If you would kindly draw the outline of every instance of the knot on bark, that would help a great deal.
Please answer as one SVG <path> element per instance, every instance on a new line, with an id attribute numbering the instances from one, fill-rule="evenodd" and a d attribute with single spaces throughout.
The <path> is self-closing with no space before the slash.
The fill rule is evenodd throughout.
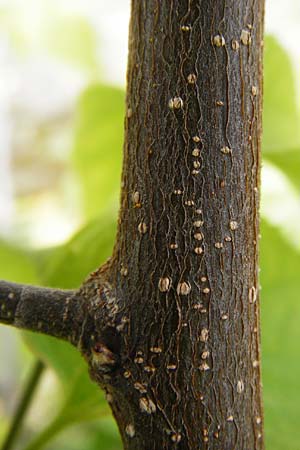
<path id="1" fill-rule="evenodd" d="M 125 330 L 128 320 L 124 315 L 121 310 L 120 300 L 117 298 L 114 286 L 104 278 L 102 273 L 96 272 L 91 274 L 80 290 L 80 294 L 86 309 L 85 316 L 82 326 L 81 335 L 78 344 L 79 349 L 88 363 L 91 377 L 100 385 L 112 384 L 112 378 L 118 374 L 123 365 L 123 357 L 124 341 L 123 330 Z"/>

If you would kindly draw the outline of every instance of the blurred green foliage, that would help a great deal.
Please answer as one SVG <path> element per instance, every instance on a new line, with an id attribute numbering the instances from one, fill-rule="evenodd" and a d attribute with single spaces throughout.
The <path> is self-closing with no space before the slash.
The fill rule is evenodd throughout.
<path id="1" fill-rule="evenodd" d="M 294 74 L 292 64 L 288 55 L 275 38 L 270 36 L 265 39 L 264 66 L 264 103 L 263 124 L 264 128 L 263 139 L 263 146 L 264 154 L 271 157 L 271 153 L 277 152 L 281 153 L 287 149 L 292 149 L 299 148 L 300 141 L 299 122 L 299 111 L 297 107 L 296 87 Z"/>
<path id="2" fill-rule="evenodd" d="M 123 132 L 123 113 L 124 93 L 120 90 L 94 83 L 82 94 L 77 107 L 75 136 L 71 162 L 78 175 L 87 223 L 70 241 L 59 247 L 33 253 L 12 247 L 5 243 L 0 244 L 1 277 L 17 281 L 69 288 L 78 286 L 91 270 L 95 269 L 110 255 L 115 235 L 116 213 L 118 202 Z M 300 367 L 298 345 L 300 341 L 300 327 L 299 278 L 300 264 L 299 251 L 286 242 L 280 230 L 271 226 L 266 219 L 262 224 L 261 260 L 263 369 L 267 450 L 299 450 L 300 435 L 299 418 Z M 62 401 L 55 417 L 31 441 L 25 450 L 35 450 L 48 447 L 53 442 L 56 448 L 60 448 L 58 434 L 82 422 L 89 422 L 81 429 L 81 438 L 68 447 L 72 450 L 83 448 L 82 435 L 85 440 L 84 449 L 89 450 L 117 450 L 121 448 L 121 443 L 102 394 L 89 379 L 84 362 L 75 350 L 68 345 L 43 336 L 26 333 L 25 338 L 32 351 L 55 371 L 61 383 Z M 263 149 L 265 158 L 277 166 L 300 190 L 299 112 L 297 108 L 292 66 L 286 53 L 274 38 L 267 38 L 265 48 L 265 89 Z M 92 53 L 87 53 L 86 58 L 92 61 Z M 78 26 L 77 21 L 69 27 Z M 77 58 L 78 54 L 68 56 Z"/>
<path id="3" fill-rule="evenodd" d="M 75 138 L 75 143 L 72 160 L 80 179 L 83 190 L 84 207 L 88 218 L 92 218 L 99 215 L 106 209 L 113 213 L 117 211 L 121 165 L 121 153 L 123 141 L 123 124 L 125 96 L 123 91 L 98 84 L 90 87 L 83 93 L 78 104 Z"/>
<path id="4" fill-rule="evenodd" d="M 299 396 L 300 384 L 300 372 L 299 353 L 300 331 L 299 322 L 300 318 L 299 285 L 300 255 L 298 250 L 290 246 L 281 235 L 279 231 L 269 225 L 264 221 L 261 226 L 262 230 L 261 250 L 262 318 L 263 370 L 265 412 L 266 448 L 272 450 L 278 450 L 282 449 L 293 450 L 299 450 L 300 436 L 299 420 L 300 414 Z"/>
<path id="5" fill-rule="evenodd" d="M 269 225 L 267 216 L 261 225 L 262 237 L 260 251 L 261 282 L 262 288 L 261 296 L 263 373 L 265 414 L 266 448 L 270 450 L 298 450 L 300 441 L 299 419 L 300 415 L 299 395 L 300 389 L 300 369 L 298 343 L 300 339 L 300 309 L 299 298 L 300 282 L 299 278 L 300 264 L 299 249 L 291 246 L 280 229 Z M 296 87 L 293 68 L 288 55 L 274 37 L 266 37 L 265 42 L 264 83 L 264 113 L 263 158 L 277 167 L 294 185 L 300 195 L 300 145 L 299 132 L 300 118 L 296 95 Z M 282 205 L 278 204 L 278 215 Z"/>
<path id="6" fill-rule="evenodd" d="M 85 277 L 102 263 L 111 255 L 116 229 L 116 216 L 119 192 L 122 142 L 124 93 L 118 89 L 94 84 L 84 92 L 78 102 L 74 149 L 71 158 L 78 175 L 78 180 L 83 193 L 85 211 L 87 223 L 70 241 L 61 246 L 36 252 L 15 248 L 6 243 L 0 245 L 0 260 L 8 262 L 1 265 L 1 278 L 22 282 L 31 283 L 54 287 L 69 288 L 79 287 Z M 90 443 L 88 449 L 107 450 L 117 450 L 121 448 L 120 439 L 103 394 L 96 385 L 90 381 L 85 362 L 77 351 L 68 344 L 45 336 L 31 333 L 24 333 L 25 341 L 36 356 L 44 361 L 46 365 L 55 371 L 61 383 L 61 406 L 54 418 L 29 443 L 25 450 L 35 450 L 46 447 L 60 433 L 65 429 L 79 423 L 94 421 L 97 417 L 100 427 L 93 427 L 93 437 L 88 439 Z M 106 420 L 106 427 L 101 427 L 101 419 Z"/>
<path id="7" fill-rule="evenodd" d="M 35 354 L 56 371 L 62 383 L 64 400 L 61 408 L 54 420 L 31 442 L 26 450 L 36 450 L 43 447 L 49 441 L 65 428 L 77 423 L 89 421 L 98 418 L 106 417 L 110 415 L 103 393 L 99 390 L 98 386 L 90 381 L 86 364 L 76 349 L 65 343 L 46 336 L 29 333 L 24 333 L 26 341 Z M 36 264 L 39 268 L 41 282 L 46 286 L 68 288 L 79 287 L 85 277 L 102 263 L 110 256 L 114 239 L 116 223 L 109 217 L 104 216 L 92 221 L 72 238 L 68 243 L 51 251 L 36 255 Z M 94 447 L 107 450 L 110 433 L 103 442 L 103 446 Z M 112 434 L 114 442 L 119 440 Z"/>
<path id="8" fill-rule="evenodd" d="M 85 278 L 111 255 L 116 231 L 116 222 L 114 213 L 109 214 L 105 213 L 98 218 L 92 220 L 79 231 L 70 241 L 63 245 L 50 250 L 40 252 L 35 254 L 35 260 L 39 277 L 45 285 L 52 287 L 68 288 L 72 289 L 80 286 Z"/>
<path id="9" fill-rule="evenodd" d="M 0 241 L 0 259 L 1 279 L 13 280 L 13 281 L 22 283 L 22 282 L 30 284 L 37 284 L 38 280 L 37 270 L 33 262 L 33 258 L 29 253 L 22 249 L 13 246 L 3 241 Z"/>
<path id="10" fill-rule="evenodd" d="M 44 35 L 45 43 L 45 48 L 52 54 L 66 62 L 75 65 L 90 71 L 92 74 L 96 74 L 98 68 L 97 49 L 96 45 L 97 41 L 94 30 L 91 27 L 89 22 L 81 16 L 73 16 L 69 17 L 62 17 L 50 22 Z"/>

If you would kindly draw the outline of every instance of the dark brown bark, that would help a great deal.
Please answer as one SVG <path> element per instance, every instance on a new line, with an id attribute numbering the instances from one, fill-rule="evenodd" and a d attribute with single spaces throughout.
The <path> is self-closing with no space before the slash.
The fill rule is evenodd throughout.
<path id="1" fill-rule="evenodd" d="M 125 369 L 131 373 L 120 399 L 115 394 L 113 410 L 122 429 L 125 420 L 136 428 L 134 438 L 122 433 L 126 449 L 165 449 L 174 447 L 185 449 L 262 449 L 262 410 L 261 405 L 257 257 L 262 80 L 263 1 L 250 0 L 230 1 L 132 1 L 129 54 L 126 132 L 120 221 L 113 261 L 118 298 L 123 297 L 126 306 L 124 313 L 131 323 L 126 338 L 126 351 L 130 358 Z M 134 387 L 136 382 L 146 387 L 143 393 Z M 151 410 L 150 401 L 156 406 Z"/>
<path id="2" fill-rule="evenodd" d="M 71 341 L 80 348 L 89 365 L 91 375 L 107 392 L 107 397 L 119 426 L 125 450 L 171 449 L 258 450 L 263 449 L 258 289 L 258 227 L 262 85 L 263 0 L 193 0 L 147 1 L 133 0 L 130 31 L 127 106 L 121 203 L 117 240 L 111 260 L 92 275 L 72 297 L 74 308 L 67 311 L 74 337 Z M 69 294 L 64 294 L 58 307 L 58 323 L 64 316 L 64 303 Z M 63 338 L 69 335 L 61 324 L 50 333 Z"/>
<path id="3" fill-rule="evenodd" d="M 52 289 L 25 285 L 3 281 L 0 281 L 0 322 L 9 325 L 26 330 L 35 331 L 61 339 L 70 341 L 72 344 L 77 346 L 80 338 L 80 330 L 83 320 L 83 316 L 80 305 L 81 301 L 76 295 L 76 291 Z"/>

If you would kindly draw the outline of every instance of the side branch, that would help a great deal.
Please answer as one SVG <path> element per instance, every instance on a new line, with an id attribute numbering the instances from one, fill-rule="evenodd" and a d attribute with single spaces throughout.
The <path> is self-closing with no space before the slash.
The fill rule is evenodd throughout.
<path id="1" fill-rule="evenodd" d="M 73 290 L 61 290 L 18 284 L 4 281 L 0 281 L 0 322 L 9 325 L 22 329 L 38 332 L 69 341 L 76 346 L 79 339 L 83 317 L 81 305 L 81 299 L 77 291 Z"/>

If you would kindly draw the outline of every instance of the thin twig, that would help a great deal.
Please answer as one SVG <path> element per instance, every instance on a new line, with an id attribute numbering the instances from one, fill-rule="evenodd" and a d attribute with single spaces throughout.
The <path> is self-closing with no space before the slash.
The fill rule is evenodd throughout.
<path id="1" fill-rule="evenodd" d="M 24 418 L 28 410 L 33 399 L 35 393 L 42 374 L 45 368 L 44 364 L 41 360 L 37 360 L 34 365 L 32 369 L 28 379 L 25 384 L 24 389 L 18 404 L 11 424 L 6 437 L 2 446 L 1 450 L 11 450 L 14 444 L 21 429 Z"/>

